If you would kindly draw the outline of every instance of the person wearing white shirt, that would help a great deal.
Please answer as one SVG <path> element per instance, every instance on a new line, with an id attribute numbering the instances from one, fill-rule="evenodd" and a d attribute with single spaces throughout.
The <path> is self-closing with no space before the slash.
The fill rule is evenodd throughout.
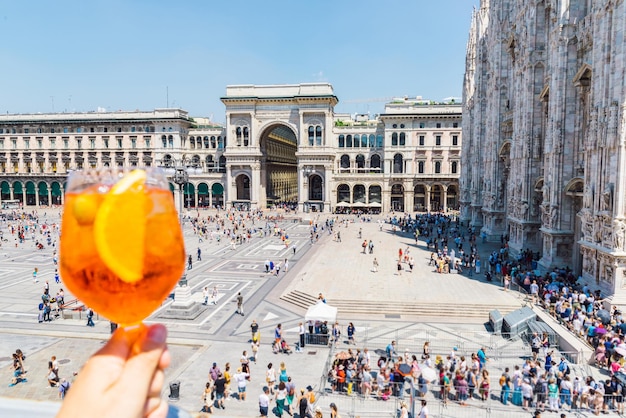
<path id="1" fill-rule="evenodd" d="M 263 417 L 268 417 L 270 399 L 268 395 L 269 393 L 269 388 L 266 386 L 263 387 L 263 392 L 259 397 L 259 406 L 260 416 Z"/>
<path id="2" fill-rule="evenodd" d="M 248 373 L 242 371 L 241 367 L 237 369 L 237 373 L 232 378 L 237 382 L 238 392 L 238 397 L 240 401 L 245 401 L 246 395 L 247 378 L 250 376 Z"/>
<path id="3" fill-rule="evenodd" d="M 421 408 L 418 415 L 418 418 L 429 418 L 429 412 L 427 406 L 427 401 L 425 400 L 421 400 Z"/>

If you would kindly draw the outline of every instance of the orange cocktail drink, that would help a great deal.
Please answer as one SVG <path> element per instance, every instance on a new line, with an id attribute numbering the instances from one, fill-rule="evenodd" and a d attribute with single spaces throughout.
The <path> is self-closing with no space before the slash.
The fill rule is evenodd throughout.
<path id="1" fill-rule="evenodd" d="M 61 279 L 74 295 L 91 308 L 111 321 L 126 325 L 139 323 L 153 312 L 169 294 L 180 278 L 184 268 L 185 252 L 182 234 L 169 185 L 163 174 L 155 169 L 139 169 L 124 173 L 117 170 L 81 171 L 71 173 L 68 179 L 62 222 L 60 250 Z"/>

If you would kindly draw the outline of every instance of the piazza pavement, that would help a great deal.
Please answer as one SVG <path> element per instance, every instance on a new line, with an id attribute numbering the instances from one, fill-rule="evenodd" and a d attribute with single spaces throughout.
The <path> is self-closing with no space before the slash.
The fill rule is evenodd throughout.
<path id="1" fill-rule="evenodd" d="M 303 352 L 290 355 L 272 353 L 271 342 L 275 326 L 281 322 L 288 343 L 298 341 L 298 324 L 303 321 L 305 309 L 284 300 L 280 297 L 295 290 L 313 296 L 322 292 L 330 304 L 344 300 L 369 302 L 378 301 L 407 304 L 439 304 L 442 310 L 457 310 L 457 315 L 434 315 L 430 316 L 388 315 L 382 310 L 350 315 L 338 311 L 338 321 L 344 329 L 350 320 L 355 324 L 357 348 L 369 347 L 370 351 L 382 350 L 392 339 L 398 341 L 399 352 L 420 353 L 423 342 L 430 339 L 436 354 L 447 354 L 455 347 L 469 353 L 485 345 L 494 351 L 492 378 L 496 387 L 501 368 L 516 364 L 526 348 L 521 341 L 509 341 L 489 334 L 486 325 L 488 318 L 466 317 L 458 307 L 465 303 L 518 308 L 525 303 L 517 292 L 504 292 L 499 283 L 485 281 L 484 276 L 467 277 L 459 274 L 438 274 L 427 265 L 430 254 L 421 240 L 416 246 L 413 237 L 392 231 L 390 224 L 378 222 L 383 216 L 373 216 L 369 223 L 352 216 L 340 215 L 339 220 L 348 219 L 347 227 L 339 223 L 342 239 L 339 243 L 325 230 L 320 232 L 319 241 L 311 244 L 309 238 L 310 221 L 322 225 L 331 214 L 297 214 L 277 222 L 289 235 L 290 247 L 286 248 L 278 238 L 256 236 L 248 243 L 232 248 L 227 240 L 198 240 L 187 222 L 184 228 L 187 251 L 194 256 L 193 268 L 186 273 L 193 300 L 201 303 L 203 286 L 219 287 L 218 304 L 206 306 L 194 320 L 169 319 L 166 313 L 173 300 L 169 299 L 144 322 L 167 324 L 172 362 L 166 374 L 163 398 L 170 394 L 169 383 L 179 382 L 180 398 L 170 403 L 189 412 L 199 411 L 202 406 L 201 396 L 213 361 L 223 369 L 226 362 L 230 362 L 232 372 L 236 370 L 243 350 L 250 352 L 250 322 L 256 318 L 262 332 L 258 363 L 252 365 L 247 401 L 229 399 L 224 410 L 217 410 L 213 416 L 240 417 L 258 416 L 257 400 L 265 381 L 264 372 L 269 361 L 276 367 L 283 361 L 298 389 L 312 385 L 318 393 L 318 404 L 328 417 L 328 403 L 333 400 L 345 416 L 392 416 L 396 407 L 381 401 L 359 405 L 349 396 L 324 394 L 324 369 L 331 354 L 329 347 L 307 345 Z M 0 247 L 0 288 L 4 303 L 0 315 L 0 417 L 53 417 L 59 406 L 57 389 L 48 387 L 46 379 L 48 361 L 53 354 L 60 362 L 60 376 L 71 379 L 89 357 L 105 343 L 110 334 L 110 324 L 105 318 L 97 318 L 95 327 L 87 328 L 84 314 L 75 313 L 73 318 L 58 318 L 49 323 L 37 323 L 38 305 L 45 280 L 49 281 L 52 296 L 61 286 L 54 283 L 53 247 L 35 250 L 34 240 L 16 246 L 6 221 L 0 227 L 6 240 Z M 11 355 L 18 347 L 25 353 L 28 382 L 8 387 L 11 376 Z M 440 414 L 431 406 L 431 416 L 483 416 L 487 408 L 475 401 L 475 408 L 448 408 Z M 408 247 L 415 260 L 415 270 L 398 275 L 396 269 L 398 249 Z M 276 276 L 265 274 L 265 260 L 277 262 L 289 259 L 289 271 Z M 59 223 L 59 210 L 39 209 L 40 221 Z M 374 254 L 361 254 L 362 238 L 374 241 Z M 499 244 L 478 244 L 483 261 Z M 239 291 L 244 297 L 244 316 L 237 315 L 235 297 Z M 507 416 L 529 416 L 517 406 L 504 410 Z M 380 265 L 377 274 L 372 271 L 372 257 L 377 257 Z M 33 283 L 32 270 L 39 268 L 39 283 Z M 198 246 L 202 251 L 202 261 L 195 261 Z M 335 349 L 347 349 L 346 342 L 342 340 Z M 583 373 L 598 373 L 583 365 Z M 74 299 L 66 290 L 66 301 Z M 215 212 L 203 211 L 201 217 Z"/>

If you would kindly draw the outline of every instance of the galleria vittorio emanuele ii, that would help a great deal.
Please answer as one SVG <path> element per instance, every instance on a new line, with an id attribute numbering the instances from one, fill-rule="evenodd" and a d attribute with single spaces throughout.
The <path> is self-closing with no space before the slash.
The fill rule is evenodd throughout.
<path id="1" fill-rule="evenodd" d="M 611 296 L 614 305 L 626 305 L 625 197 L 626 187 L 626 129 L 624 72 L 625 44 L 623 29 L 626 15 L 624 2 L 608 0 L 594 1 L 589 0 L 512 2 L 500 0 L 484 0 L 473 16 L 467 52 L 464 86 L 462 173 L 460 182 L 461 218 L 482 229 L 492 241 L 508 235 L 511 253 L 518 254 L 529 249 L 537 254 L 539 267 L 546 269 L 568 266 L 587 283 Z"/>

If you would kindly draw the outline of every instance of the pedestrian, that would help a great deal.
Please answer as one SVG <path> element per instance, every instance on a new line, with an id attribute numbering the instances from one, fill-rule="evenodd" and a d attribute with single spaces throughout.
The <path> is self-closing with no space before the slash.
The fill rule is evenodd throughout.
<path id="1" fill-rule="evenodd" d="M 397 269 L 398 275 L 402 275 L 403 266 L 402 265 L 401 261 L 398 261 L 397 264 Z"/>
<path id="2" fill-rule="evenodd" d="M 348 344 L 352 344 L 356 345 L 356 343 L 354 337 L 355 328 L 352 322 L 350 322 L 347 328 L 348 342 Z"/>
<path id="3" fill-rule="evenodd" d="M 243 297 L 241 294 L 241 292 L 238 292 L 238 294 L 236 298 L 237 302 L 237 309 L 236 313 L 241 314 L 239 315 L 244 316 L 243 307 Z"/>
<path id="4" fill-rule="evenodd" d="M 202 399 L 203 401 L 203 407 L 201 411 L 201 412 L 206 413 L 212 413 L 212 411 L 214 396 L 213 387 L 211 387 L 211 383 L 212 382 L 208 381 L 205 386 L 205 390 L 204 390 Z"/>
<path id="5" fill-rule="evenodd" d="M 33 283 L 37 283 L 39 281 L 37 277 L 38 273 L 38 268 L 35 267 L 33 273 L 32 272 L 33 279 Z"/>
<path id="6" fill-rule="evenodd" d="M 300 348 L 304 348 L 305 346 L 305 330 L 303 322 L 300 322 L 299 325 L 299 334 L 300 344 Z"/>
<path id="7" fill-rule="evenodd" d="M 288 259 L 285 259 L 283 264 L 284 266 L 284 272 L 286 273 L 288 272 L 289 264 Z"/>
<path id="8" fill-rule="evenodd" d="M 208 286 L 205 286 L 203 289 L 203 305 L 208 305 L 209 293 Z"/>
<path id="9" fill-rule="evenodd" d="M 376 257 L 375 259 L 374 257 L 373 262 L 373 267 L 372 271 L 374 272 L 378 272 L 378 269 L 379 263 Z"/>
<path id="10" fill-rule="evenodd" d="M 55 269 L 54 277 L 56 285 L 57 284 L 61 283 L 60 282 L 60 277 L 57 269 Z"/>
<path id="11" fill-rule="evenodd" d="M 269 392 L 269 388 L 266 386 L 263 387 L 263 392 L 259 397 L 259 407 L 260 417 L 268 417 L 270 400 L 269 395 L 268 397 Z"/>
<path id="12" fill-rule="evenodd" d="M 252 355 L 252 359 L 256 365 L 257 362 L 259 348 L 260 344 L 259 339 L 258 339 L 256 335 L 252 340 L 251 346 L 253 357 Z"/>
<path id="13" fill-rule="evenodd" d="M 429 418 L 429 412 L 427 406 L 427 401 L 424 399 L 422 399 L 421 402 L 421 408 L 418 414 L 418 418 Z"/>
<path id="14" fill-rule="evenodd" d="M 287 396 L 287 391 L 285 383 L 281 381 L 278 386 L 278 388 L 275 394 L 276 408 L 275 414 L 280 418 L 282 416 L 285 409 L 285 404 Z"/>
<path id="15" fill-rule="evenodd" d="M 192 260 L 192 256 L 193 255 L 189 254 L 188 259 L 188 264 L 187 266 L 188 270 L 192 269 L 193 259 Z"/>
<path id="16" fill-rule="evenodd" d="M 94 327 L 95 325 L 93 321 L 93 319 L 94 313 L 92 309 L 89 309 L 87 316 L 87 326 Z"/>
<path id="17" fill-rule="evenodd" d="M 272 395 L 274 394 L 274 389 L 276 382 L 276 373 L 272 363 L 267 364 L 266 377 L 266 382 L 269 388 Z"/>
<path id="18" fill-rule="evenodd" d="M 215 391 L 215 399 L 217 403 L 217 407 L 225 409 L 224 402 L 226 388 L 227 382 L 222 373 L 219 373 L 217 378 L 214 383 Z"/>
<path id="19" fill-rule="evenodd" d="M 259 329 L 259 326 L 255 319 L 253 319 L 250 326 L 251 330 L 251 339 L 254 340 L 257 333 Z"/>
<path id="20" fill-rule="evenodd" d="M 59 386 L 59 398 L 64 399 L 71 385 L 69 381 L 66 380 L 66 378 L 62 378 L 60 383 Z"/>
<path id="21" fill-rule="evenodd" d="M 308 401 L 308 397 L 305 393 L 304 389 L 300 389 L 300 395 L 296 401 L 297 406 L 298 406 L 299 417 L 304 418 L 313 418 L 310 412 L 310 407 Z"/>
<path id="22" fill-rule="evenodd" d="M 215 305 L 217 305 L 218 297 L 218 290 L 216 285 L 215 285 L 212 290 L 211 297 L 211 303 Z"/>
<path id="23" fill-rule="evenodd" d="M 237 369 L 237 373 L 232 377 L 237 382 L 238 392 L 238 399 L 241 401 L 245 401 L 246 396 L 246 392 L 247 380 L 251 374 L 245 372 L 241 367 Z"/>
<path id="24" fill-rule="evenodd" d="M 335 403 L 332 403 L 329 405 L 330 409 L 330 417 L 333 418 L 341 418 L 340 413 L 339 415 L 338 409 Z"/>
<path id="25" fill-rule="evenodd" d="M 197 252 L 197 261 L 201 261 L 201 251 L 200 247 L 198 247 Z"/>

